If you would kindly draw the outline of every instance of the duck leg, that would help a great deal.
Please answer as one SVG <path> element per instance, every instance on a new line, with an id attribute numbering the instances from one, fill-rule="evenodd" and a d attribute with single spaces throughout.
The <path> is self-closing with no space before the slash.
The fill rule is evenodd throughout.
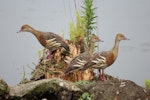
<path id="1" fill-rule="evenodd" d="M 102 69 L 99 70 L 100 74 L 99 77 L 101 81 L 102 79 Z"/>
<path id="2" fill-rule="evenodd" d="M 102 73 L 103 81 L 106 81 L 105 72 L 104 74 L 104 69 L 102 69 Z"/>
<path id="3" fill-rule="evenodd" d="M 104 69 L 100 69 L 100 79 L 103 81 L 107 80 L 106 79 L 104 72 Z"/>
<path id="4" fill-rule="evenodd" d="M 51 61 L 53 57 L 52 51 L 50 49 L 49 52 L 48 59 Z"/>

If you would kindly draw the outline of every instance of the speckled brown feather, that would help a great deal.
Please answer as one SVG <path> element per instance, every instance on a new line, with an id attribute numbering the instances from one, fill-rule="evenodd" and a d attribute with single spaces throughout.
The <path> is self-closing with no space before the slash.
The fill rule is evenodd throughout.
<path id="1" fill-rule="evenodd" d="M 75 70 L 79 70 L 81 68 L 83 67 L 78 67 L 73 65 L 77 64 L 78 60 L 78 59 L 84 61 L 82 60 L 86 61 L 92 56 L 87 53 L 89 52 L 85 52 L 79 55 L 74 58 L 73 59 L 70 63 L 65 71 L 65 74 L 69 73 Z M 86 62 L 85 61 L 85 63 L 86 63 Z"/>
<path id="2" fill-rule="evenodd" d="M 64 48 L 68 51 L 69 51 L 69 47 L 65 41 L 64 42 L 63 38 L 56 34 L 52 32 L 46 32 L 36 31 L 40 33 L 40 38 L 38 39 L 40 43 L 48 49 L 55 50 L 56 50 L 62 47 Z M 54 46 L 50 47 L 52 46 L 47 46 L 46 44 L 46 40 L 48 40 L 55 38 L 55 41 L 58 41 L 56 42 L 61 44 L 60 47 L 56 47 Z M 45 41 L 44 42 L 44 40 L 45 40 Z"/>

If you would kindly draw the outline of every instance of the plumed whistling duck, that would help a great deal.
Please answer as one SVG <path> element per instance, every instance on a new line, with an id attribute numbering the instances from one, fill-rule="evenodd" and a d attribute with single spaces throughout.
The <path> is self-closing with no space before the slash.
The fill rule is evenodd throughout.
<path id="1" fill-rule="evenodd" d="M 101 80 L 104 80 L 102 81 L 106 80 L 104 73 L 104 69 L 108 67 L 113 64 L 116 59 L 118 55 L 118 47 L 121 40 L 128 40 L 124 35 L 119 33 L 120 34 L 117 34 L 115 39 L 115 43 L 113 47 L 110 51 L 102 51 L 94 54 L 92 58 L 84 65 L 83 69 L 80 70 L 86 70 L 88 68 L 92 67 L 100 70 L 100 76 Z"/>
<path id="2" fill-rule="evenodd" d="M 21 32 L 30 32 L 31 33 L 37 38 L 41 45 L 50 50 L 50 54 L 52 54 L 52 52 L 57 50 L 58 49 L 63 48 L 67 51 L 69 51 L 69 46 L 67 45 L 62 37 L 52 32 L 45 32 L 39 31 L 26 24 L 24 25 L 23 25 L 18 33 Z"/>
<path id="3" fill-rule="evenodd" d="M 99 39 L 96 35 L 92 34 L 90 41 L 90 42 L 88 50 L 83 53 L 80 54 L 73 58 L 65 71 L 65 75 L 66 74 L 73 72 L 73 71 L 81 69 L 84 65 L 85 64 L 86 64 L 88 60 L 92 57 L 93 53 L 93 47 L 95 42 L 103 41 Z"/>

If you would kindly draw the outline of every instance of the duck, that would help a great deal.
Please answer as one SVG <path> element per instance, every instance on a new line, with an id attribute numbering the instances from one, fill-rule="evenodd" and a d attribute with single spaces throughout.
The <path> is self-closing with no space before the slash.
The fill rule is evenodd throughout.
<path id="1" fill-rule="evenodd" d="M 64 73 L 66 74 L 64 75 L 66 75 L 77 70 L 81 69 L 84 65 L 85 64 L 86 64 L 89 59 L 90 59 L 93 54 L 93 49 L 95 45 L 94 44 L 94 43 L 102 41 L 100 42 L 104 42 L 103 41 L 99 39 L 99 37 L 94 34 L 91 35 L 90 43 L 88 47 L 90 47 L 86 50 L 88 51 L 86 51 L 82 53 L 81 53 L 72 59 L 68 65 Z"/>
<path id="2" fill-rule="evenodd" d="M 67 51 L 69 52 L 70 50 L 68 45 L 61 36 L 57 35 L 56 33 L 50 32 L 43 32 L 35 29 L 29 25 L 27 24 L 26 24 L 22 26 L 20 30 L 21 31 L 16 32 L 18 33 L 23 32 L 29 32 L 33 34 L 37 39 L 41 45 L 47 49 L 49 49 L 51 57 L 49 58 L 52 58 L 52 55 L 51 54 L 57 50 L 61 48 L 63 48 Z"/>
<path id="3" fill-rule="evenodd" d="M 104 51 L 98 52 L 93 54 L 92 58 L 85 64 L 84 65 L 82 69 L 81 70 L 83 71 L 87 69 L 93 67 L 91 68 L 95 68 L 99 70 L 100 71 L 100 75 L 99 78 L 103 81 L 107 80 L 106 79 L 104 72 L 104 69 L 110 66 L 114 63 L 117 58 L 118 54 L 118 50 L 120 41 L 125 40 L 130 40 L 123 35 L 125 34 L 120 33 L 119 32 L 116 36 L 114 45 L 112 49 L 108 51 Z"/>

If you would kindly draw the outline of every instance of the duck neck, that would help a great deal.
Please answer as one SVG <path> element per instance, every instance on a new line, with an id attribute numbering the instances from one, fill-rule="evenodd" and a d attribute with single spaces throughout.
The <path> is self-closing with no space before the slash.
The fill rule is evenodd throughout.
<path id="1" fill-rule="evenodd" d="M 114 55 L 114 61 L 117 57 L 118 55 L 118 51 L 119 47 L 118 49 L 120 41 L 119 40 L 118 41 L 116 37 L 115 42 L 115 43 L 112 49 L 113 50 L 111 50 Z"/>
<path id="2" fill-rule="evenodd" d="M 39 33 L 41 32 L 39 32 L 33 28 L 31 28 L 29 32 L 30 32 L 38 39 L 39 39 L 41 34 Z"/>
<path id="3" fill-rule="evenodd" d="M 93 53 L 94 43 L 92 42 L 89 43 L 88 51 L 91 55 Z"/>

